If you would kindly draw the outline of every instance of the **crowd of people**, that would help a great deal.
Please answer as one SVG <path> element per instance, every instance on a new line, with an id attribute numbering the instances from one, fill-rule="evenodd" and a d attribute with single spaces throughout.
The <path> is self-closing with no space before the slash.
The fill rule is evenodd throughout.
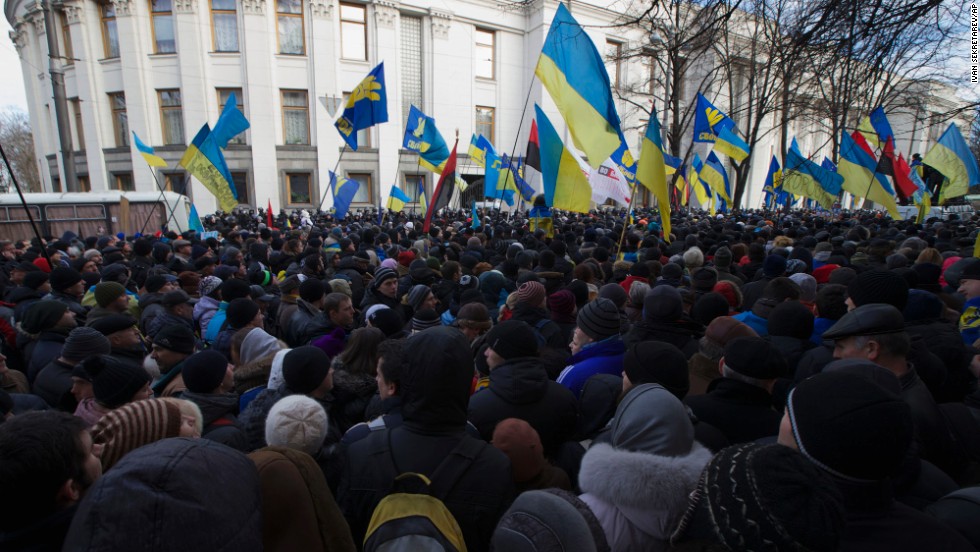
<path id="1" fill-rule="evenodd" d="M 49 236 L 0 242 L 0 550 L 405 550 L 608 551 L 713 550 L 974 550 L 980 547 L 980 390 L 980 259 L 973 257 L 979 217 L 897 221 L 875 212 L 744 211 L 714 216 L 693 209 L 674 212 L 667 237 L 652 210 L 634 212 L 554 213 L 551 226 L 519 214 L 446 212 L 425 233 L 416 215 L 359 213 L 337 222 L 328 213 L 295 215 L 295 224 L 268 227 L 263 213 L 207 217 L 218 237 L 162 231 L 152 235 Z"/>

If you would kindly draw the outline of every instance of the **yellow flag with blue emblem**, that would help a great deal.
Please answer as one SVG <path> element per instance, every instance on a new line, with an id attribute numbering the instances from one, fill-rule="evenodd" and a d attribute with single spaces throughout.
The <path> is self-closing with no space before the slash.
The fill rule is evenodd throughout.
<path id="1" fill-rule="evenodd" d="M 358 85 L 350 94 L 343 112 L 335 124 L 338 131 L 349 146 L 356 151 L 358 147 L 357 138 L 358 131 L 388 121 L 387 101 L 383 63 L 378 64 Z"/>

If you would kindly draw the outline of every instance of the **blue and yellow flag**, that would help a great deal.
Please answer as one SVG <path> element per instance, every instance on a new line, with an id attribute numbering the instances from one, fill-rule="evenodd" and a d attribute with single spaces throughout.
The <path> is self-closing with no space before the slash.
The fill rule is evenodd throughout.
<path id="1" fill-rule="evenodd" d="M 620 170 L 620 172 L 625 179 L 629 187 L 632 188 L 636 179 L 637 163 L 630 151 L 624 138 L 621 134 L 621 141 L 620 145 L 609 158 Z"/>
<path id="2" fill-rule="evenodd" d="M 508 158 L 507 154 L 503 154 L 500 164 L 496 185 L 496 196 L 504 200 L 509 206 L 513 206 L 515 195 L 518 189 L 514 176 L 513 165 L 513 161 Z"/>
<path id="3" fill-rule="evenodd" d="M 665 166 L 665 174 L 669 176 L 673 174 L 682 168 L 682 159 L 663 153 L 664 162 Z"/>
<path id="4" fill-rule="evenodd" d="M 132 134 L 133 136 L 133 143 L 141 155 L 150 167 L 166 167 L 167 165 L 166 161 L 156 155 L 153 148 L 143 143 L 133 130 Z"/>
<path id="5" fill-rule="evenodd" d="M 424 183 L 420 183 L 418 187 L 417 200 L 421 209 L 423 213 L 427 211 L 428 207 L 425 191 Z"/>
<path id="6" fill-rule="evenodd" d="M 621 141 L 620 121 L 612 96 L 610 83 L 604 61 L 589 36 L 575 20 L 564 4 L 559 3 L 536 66 L 535 73 L 554 100 L 569 129 L 575 146 L 587 156 L 590 165 L 597 169 L 620 147 Z"/>
<path id="7" fill-rule="evenodd" d="M 393 211 L 402 211 L 407 203 L 411 202 L 411 198 L 397 186 L 393 186 L 388 201 L 387 208 Z"/>
<path id="8" fill-rule="evenodd" d="M 212 138 L 219 148 L 225 149 L 229 141 L 242 132 L 251 127 L 249 122 L 237 107 L 237 100 L 235 94 L 231 93 L 225 104 L 221 114 L 211 131 Z"/>
<path id="9" fill-rule="evenodd" d="M 922 160 L 924 164 L 932 167 L 946 177 L 949 181 L 943 184 L 940 193 L 940 204 L 949 199 L 965 195 L 970 187 L 980 185 L 980 169 L 976 158 L 965 141 L 956 125 L 951 123 L 935 145 L 929 151 Z"/>
<path id="10" fill-rule="evenodd" d="M 223 155 L 220 149 L 212 137 L 209 125 L 205 123 L 186 150 L 179 164 L 200 181 L 217 199 L 220 209 L 228 213 L 238 205 L 236 192 L 232 184 L 232 179 Z"/>
<path id="11" fill-rule="evenodd" d="M 650 115 L 650 119 L 642 141 L 641 154 L 637 167 L 636 176 L 638 181 L 653 193 L 657 200 L 665 240 L 669 242 L 671 229 L 670 214 L 670 194 L 667 183 L 665 157 L 661 137 L 661 129 L 655 106 Z"/>
<path id="12" fill-rule="evenodd" d="M 492 144 L 483 135 L 473 134 L 471 140 L 468 150 L 469 159 L 481 167 L 486 168 L 486 160 L 488 153 L 495 155 L 495 151 Z"/>
<path id="13" fill-rule="evenodd" d="M 869 144 L 877 148 L 881 146 L 878 139 L 877 132 L 871 122 L 870 116 L 865 116 L 860 122 L 857 129 Z"/>
<path id="14" fill-rule="evenodd" d="M 695 152 L 688 175 L 689 185 L 693 188 L 695 195 L 702 208 L 707 207 L 711 197 L 710 187 L 700 179 L 700 173 L 704 167 L 699 155 Z"/>
<path id="15" fill-rule="evenodd" d="M 701 180 L 708 184 L 712 191 L 727 203 L 731 202 L 727 172 L 720 160 L 712 150 L 707 157 L 704 166 L 699 172 L 699 176 Z"/>
<path id="16" fill-rule="evenodd" d="M 700 92 L 697 99 L 694 123 L 694 142 L 699 142 L 714 143 L 719 133 L 725 129 L 731 129 L 735 126 L 734 121 L 708 101 Z"/>
<path id="17" fill-rule="evenodd" d="M 843 178 L 837 174 L 828 171 L 804 157 L 797 151 L 791 147 L 786 153 L 786 165 L 783 173 L 782 186 L 783 191 L 796 195 L 814 199 L 824 208 L 830 210 L 839 195 Z"/>
<path id="18" fill-rule="evenodd" d="M 546 237 L 554 238 L 554 227 L 551 209 L 546 206 L 540 206 L 536 205 L 530 209 L 528 213 L 529 221 L 529 227 L 531 232 L 535 232 L 539 229 L 543 231 Z"/>
<path id="19" fill-rule="evenodd" d="M 403 143 L 403 148 L 420 153 L 419 164 L 436 173 L 440 174 L 449 156 L 449 149 L 442 136 L 436 127 L 434 119 L 426 115 L 412 104 L 408 118 Z"/>
<path id="20" fill-rule="evenodd" d="M 865 152 L 845 130 L 841 136 L 840 155 L 837 172 L 843 179 L 842 188 L 857 197 L 866 198 L 885 207 L 889 214 L 894 220 L 899 218 L 894 194 L 883 175 L 875 172 L 877 164 L 875 160 Z"/>
<path id="21" fill-rule="evenodd" d="M 360 183 L 338 175 L 330 170 L 330 184 L 334 199 L 334 217 L 339 220 L 345 218 L 348 212 L 350 206 L 359 188 Z"/>
<path id="22" fill-rule="evenodd" d="M 350 94 L 343 112 L 335 124 L 338 131 L 349 146 L 356 151 L 358 147 L 357 140 L 357 132 L 366 128 L 388 121 L 387 101 L 383 63 L 382 61 L 358 85 Z"/>
<path id="23" fill-rule="evenodd" d="M 886 143 L 890 139 L 894 140 L 894 133 L 887 118 L 886 114 L 882 106 L 879 106 L 869 114 L 869 120 L 881 143 Z"/>
<path id="24" fill-rule="evenodd" d="M 570 151 L 566 149 L 559 135 L 539 106 L 535 104 L 545 198 L 548 206 L 559 209 L 584 213 L 589 212 L 592 190 L 587 178 L 578 162 Z"/>
<path id="25" fill-rule="evenodd" d="M 188 228 L 195 231 L 199 234 L 203 233 L 205 230 L 202 223 L 198 213 L 195 205 L 191 204 L 190 212 L 188 218 Z"/>
<path id="26" fill-rule="evenodd" d="M 535 191 L 526 181 L 524 177 L 524 171 L 525 165 L 521 156 L 518 156 L 516 163 L 512 158 L 511 163 L 511 168 L 513 173 L 513 177 L 518 191 L 525 201 L 531 201 Z"/>
<path id="27" fill-rule="evenodd" d="M 481 224 L 479 216 L 477 212 L 475 199 L 472 203 L 472 215 L 471 228 L 480 228 Z"/>
<path id="28" fill-rule="evenodd" d="M 750 149 L 747 143 L 734 133 L 734 128 L 722 128 L 718 134 L 713 149 L 724 154 L 737 162 L 741 162 L 749 155 Z"/>
<path id="29" fill-rule="evenodd" d="M 764 204 L 771 209 L 773 200 L 781 188 L 782 173 L 780 165 L 775 155 L 773 155 L 771 161 L 769 169 L 763 186 L 764 196 Z"/>

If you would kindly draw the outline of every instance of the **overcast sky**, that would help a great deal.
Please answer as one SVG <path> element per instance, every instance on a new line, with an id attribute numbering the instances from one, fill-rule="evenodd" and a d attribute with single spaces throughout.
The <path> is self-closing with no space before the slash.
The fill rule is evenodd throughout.
<path id="1" fill-rule="evenodd" d="M 0 73 L 3 77 L 4 84 L 0 88 L 0 109 L 5 109 L 9 106 L 14 106 L 27 112 L 26 95 L 23 78 L 23 74 L 18 54 L 14 45 L 8 36 L 11 29 L 6 17 L 0 16 L 0 58 Z"/>

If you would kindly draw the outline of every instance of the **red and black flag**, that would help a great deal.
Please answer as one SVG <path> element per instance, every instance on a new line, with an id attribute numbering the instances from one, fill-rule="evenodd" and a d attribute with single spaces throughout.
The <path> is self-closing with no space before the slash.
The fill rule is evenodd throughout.
<path id="1" fill-rule="evenodd" d="M 455 188 L 456 174 L 456 153 L 458 144 L 457 140 L 442 171 L 433 195 L 426 212 L 423 228 L 423 232 L 428 232 L 430 227 L 432 217 L 434 213 L 448 206 Z"/>
<path id="2" fill-rule="evenodd" d="M 526 152 L 524 176 L 524 180 L 533 187 L 537 184 L 541 183 L 541 162 L 537 123 L 533 119 Z M 538 186 L 537 189 L 542 189 Z"/>

